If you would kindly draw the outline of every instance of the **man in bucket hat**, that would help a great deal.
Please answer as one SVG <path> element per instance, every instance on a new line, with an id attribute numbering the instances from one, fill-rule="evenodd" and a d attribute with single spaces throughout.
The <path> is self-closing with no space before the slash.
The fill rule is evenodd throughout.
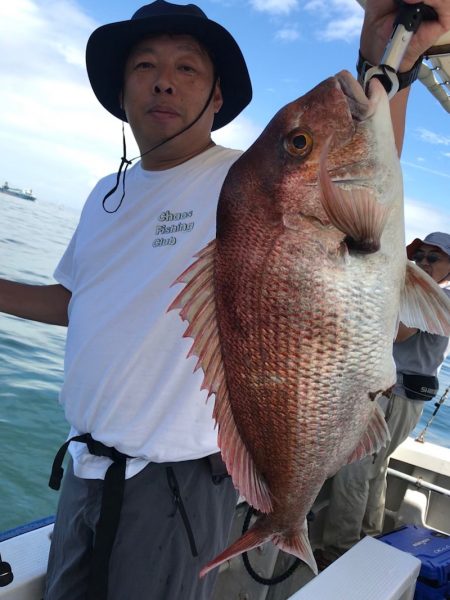
<path id="1" fill-rule="evenodd" d="M 389 394 L 378 400 L 384 410 L 391 437 L 391 441 L 374 456 L 370 456 L 342 468 L 333 479 L 331 496 L 323 533 L 323 549 L 316 552 L 319 569 L 326 567 L 366 535 L 376 536 L 382 532 L 386 494 L 386 478 L 390 455 L 407 437 L 419 422 L 425 401 L 431 400 L 439 390 L 437 374 L 450 349 L 448 338 L 407 327 L 401 322 L 393 348 L 393 355 L 397 372 L 397 383 Z M 450 298 L 450 233 L 434 232 L 422 239 L 416 238 L 406 247 L 407 257 L 414 262 L 431 277 Z"/>
<path id="2" fill-rule="evenodd" d="M 234 38 L 193 4 L 183 5 L 158 0 L 139 9 L 130 20 L 102 26 L 89 39 L 86 56 L 89 79 L 99 101 L 114 116 L 129 123 L 140 150 L 140 161 L 131 166 L 125 150 L 118 173 L 100 180 L 88 198 L 75 233 L 55 273 L 57 286 L 29 286 L 0 280 L 0 310 L 26 318 L 69 326 L 61 401 L 71 427 L 70 438 L 56 456 L 50 485 L 58 489 L 62 474 L 61 462 L 68 445 L 72 460 L 64 478 L 50 553 L 45 600 L 211 600 L 216 571 L 199 580 L 199 569 L 226 545 L 237 494 L 221 463 L 212 416 L 213 404 L 199 391 L 203 377 L 186 358 L 191 343 L 182 337 L 184 326 L 176 313 L 166 311 L 173 298 L 172 282 L 189 264 L 194 254 L 215 236 L 215 211 L 221 187 L 228 169 L 241 153 L 214 145 L 210 132 L 232 121 L 251 100 L 251 86 L 245 62 Z M 368 0 L 360 50 L 375 65 L 383 53 L 398 8 L 394 0 Z M 400 68 L 408 72 L 446 26 L 450 16 L 442 8 L 449 0 L 429 0 L 440 16 L 436 24 L 423 26 L 408 48 Z M 407 88 L 392 99 L 393 123 L 400 148 L 407 95 Z"/>

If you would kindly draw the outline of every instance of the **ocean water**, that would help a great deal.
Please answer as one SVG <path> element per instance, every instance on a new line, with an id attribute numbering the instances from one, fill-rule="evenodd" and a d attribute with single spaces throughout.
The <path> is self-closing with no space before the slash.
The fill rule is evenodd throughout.
<path id="1" fill-rule="evenodd" d="M 65 328 L 26 321 L 0 313 L 0 532 L 55 513 L 58 493 L 48 488 L 48 479 L 55 452 L 67 437 L 68 429 L 58 399 L 58 392 L 62 381 Z M 34 203 L 14 198 L 0 193 L 0 277 L 33 284 L 53 283 L 52 273 L 76 226 L 79 215 L 68 207 L 39 200 Z M 427 440 L 450 448 L 450 397 L 438 412 L 426 436 Z M 439 397 L 450 384 L 450 360 L 446 361 L 441 371 Z M 434 409 L 434 400 L 426 406 L 422 419 L 414 433 L 421 431 Z"/>

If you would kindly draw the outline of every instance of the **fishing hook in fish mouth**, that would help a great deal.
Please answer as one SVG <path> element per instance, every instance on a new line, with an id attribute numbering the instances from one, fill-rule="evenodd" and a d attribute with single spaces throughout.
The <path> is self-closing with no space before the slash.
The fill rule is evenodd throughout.
<path id="1" fill-rule="evenodd" d="M 358 82 L 353 77 L 349 72 L 342 72 L 335 76 L 336 82 L 346 99 L 352 119 L 357 122 L 361 122 L 371 118 L 374 114 L 382 92 L 385 93 L 382 85 L 378 82 L 369 85 L 366 94 Z"/>

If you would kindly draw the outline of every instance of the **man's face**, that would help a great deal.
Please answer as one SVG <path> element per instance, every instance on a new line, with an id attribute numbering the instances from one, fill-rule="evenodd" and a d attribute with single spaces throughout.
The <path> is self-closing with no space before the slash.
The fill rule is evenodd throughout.
<path id="1" fill-rule="evenodd" d="M 164 35 L 146 37 L 135 45 L 126 62 L 124 77 L 123 107 L 141 152 L 145 151 L 186 127 L 196 119 L 204 107 L 212 88 L 214 76 L 213 64 L 206 51 L 196 39 L 188 35 Z M 214 115 L 222 106 L 222 98 L 219 85 L 217 83 L 212 100 L 200 120 L 189 130 L 176 139 L 178 143 L 192 144 L 193 139 L 197 143 L 209 139 Z"/>
<path id="2" fill-rule="evenodd" d="M 438 247 L 424 243 L 423 242 L 417 249 L 412 258 L 417 264 L 421 268 L 429 274 L 436 282 L 440 282 L 446 279 L 450 272 L 450 257 Z"/>

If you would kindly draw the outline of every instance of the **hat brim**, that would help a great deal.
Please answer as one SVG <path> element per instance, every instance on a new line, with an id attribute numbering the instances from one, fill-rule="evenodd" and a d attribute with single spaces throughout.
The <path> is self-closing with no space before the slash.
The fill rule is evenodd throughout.
<path id="1" fill-rule="evenodd" d="M 413 256 L 419 247 L 423 244 L 429 245 L 430 246 L 434 246 L 438 248 L 448 256 L 450 257 L 447 246 L 438 242 L 432 241 L 422 240 L 419 238 L 415 238 L 406 248 L 407 256 L 411 261 Z"/>
<path id="2" fill-rule="evenodd" d="M 223 100 L 222 109 L 215 115 L 212 130 L 218 129 L 230 122 L 247 106 L 252 97 L 252 89 L 247 67 L 239 46 L 229 32 L 216 22 L 193 15 L 161 15 L 118 22 L 102 26 L 94 31 L 88 41 L 86 52 L 86 60 L 88 76 L 93 90 L 100 103 L 112 114 L 123 121 L 127 121 L 126 115 L 120 104 L 119 98 L 123 85 L 123 75 L 126 59 L 132 47 L 142 38 L 148 35 L 164 33 L 192 35 L 206 47 L 212 56 L 220 82 Z"/>
<path id="3" fill-rule="evenodd" d="M 412 257 L 415 253 L 417 251 L 418 247 L 424 243 L 420 238 L 415 238 L 408 246 L 407 244 L 406 250 L 407 256 L 409 260 L 412 260 Z"/>

